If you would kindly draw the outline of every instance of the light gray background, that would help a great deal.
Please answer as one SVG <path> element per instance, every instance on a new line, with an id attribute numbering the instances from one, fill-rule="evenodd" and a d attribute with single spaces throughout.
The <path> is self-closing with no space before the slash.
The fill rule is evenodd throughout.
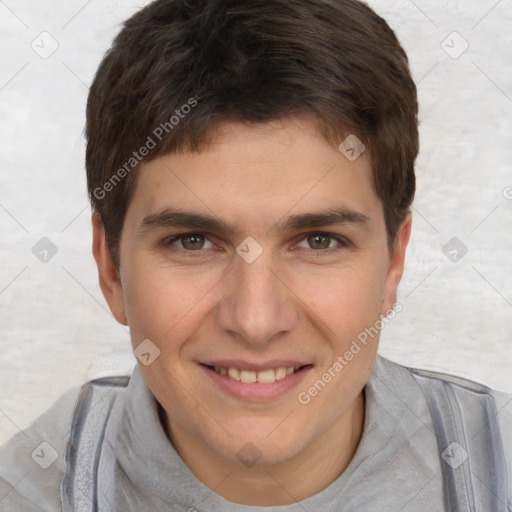
<path id="1" fill-rule="evenodd" d="M 91 252 L 90 210 L 86 195 L 83 128 L 88 86 L 121 21 L 143 6 L 144 2 L 63 0 L 48 2 L 0 0 L 0 144 L 0 338 L 0 442 L 4 441 L 48 408 L 66 389 L 89 378 L 130 368 L 135 362 L 130 350 L 129 331 L 113 319 L 99 289 L 95 264 Z M 402 364 L 447 371 L 481 381 L 500 390 L 512 392 L 512 239 L 512 69 L 509 56 L 512 45 L 512 0 L 476 0 L 467 1 L 375 0 L 368 3 L 389 22 L 406 50 L 419 91 L 421 151 L 417 163 L 417 195 L 414 205 L 413 233 L 407 257 L 407 268 L 398 295 L 404 309 L 382 333 L 380 353 Z M 45 264 L 31 250 L 42 237 L 48 237 L 59 250 Z M 469 249 L 465 256 L 457 249 L 455 264 L 441 250 L 455 236 Z M 59 46 L 53 54 L 45 55 L 55 43 Z"/>

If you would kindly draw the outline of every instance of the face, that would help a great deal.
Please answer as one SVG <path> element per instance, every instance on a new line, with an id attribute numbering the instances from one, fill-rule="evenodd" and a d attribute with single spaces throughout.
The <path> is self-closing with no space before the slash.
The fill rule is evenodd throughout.
<path id="1" fill-rule="evenodd" d="M 115 277 L 99 220 L 94 221 L 94 253 L 99 266 L 101 287 L 117 320 L 130 326 L 133 349 L 148 339 L 151 364 L 139 364 L 147 384 L 164 409 L 170 439 L 192 439 L 210 453 L 229 461 L 239 462 L 241 449 L 258 450 L 259 462 L 271 464 L 294 459 L 341 424 L 371 374 L 379 337 L 370 338 L 349 361 L 344 357 L 360 334 L 393 308 L 409 233 L 410 219 L 401 226 L 392 255 L 388 250 L 382 206 L 372 187 L 370 162 L 364 152 L 354 162 L 324 140 L 311 120 L 297 117 L 277 122 L 251 125 L 227 123 L 218 129 L 211 143 L 199 152 L 184 152 L 163 156 L 141 166 L 135 193 L 127 212 L 120 244 L 120 282 Z M 334 363 L 343 358 L 342 370 Z"/>

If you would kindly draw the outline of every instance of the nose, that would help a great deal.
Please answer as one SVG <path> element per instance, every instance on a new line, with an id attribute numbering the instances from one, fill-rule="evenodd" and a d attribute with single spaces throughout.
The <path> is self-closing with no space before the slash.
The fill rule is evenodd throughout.
<path id="1" fill-rule="evenodd" d="M 255 347 L 265 347 L 270 341 L 294 329 L 298 321 L 298 309 L 296 296 L 287 284 L 283 273 L 275 263 L 270 250 L 265 250 L 256 260 L 249 263 L 241 257 L 236 256 L 232 269 L 226 277 L 225 287 L 226 291 L 217 309 L 217 320 L 221 329 L 233 336 Z"/>

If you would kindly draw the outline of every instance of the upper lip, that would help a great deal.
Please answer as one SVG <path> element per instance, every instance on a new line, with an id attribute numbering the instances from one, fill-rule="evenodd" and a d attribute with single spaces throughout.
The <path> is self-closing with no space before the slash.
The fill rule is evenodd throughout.
<path id="1" fill-rule="evenodd" d="M 258 363 L 252 363 L 242 360 L 235 360 L 231 359 L 229 360 L 219 360 L 203 361 L 202 364 L 215 367 L 236 368 L 241 370 L 254 371 L 258 372 L 270 369 L 276 369 L 282 367 L 288 368 L 290 367 L 299 368 L 312 363 L 301 362 L 296 360 L 274 360 Z"/>

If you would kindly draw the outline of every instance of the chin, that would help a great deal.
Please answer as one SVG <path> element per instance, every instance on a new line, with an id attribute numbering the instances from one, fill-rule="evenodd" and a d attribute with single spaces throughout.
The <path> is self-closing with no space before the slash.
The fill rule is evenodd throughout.
<path id="1" fill-rule="evenodd" d="M 266 430 L 266 433 L 260 437 L 253 434 L 249 435 L 233 435 L 233 438 L 226 439 L 226 443 L 213 447 L 218 455 L 234 463 L 239 464 L 240 462 L 247 467 L 251 467 L 255 465 L 273 465 L 285 462 L 291 459 L 299 453 L 302 443 L 284 431 L 281 436 L 275 435 L 273 439 L 267 437 L 269 430 Z"/>

